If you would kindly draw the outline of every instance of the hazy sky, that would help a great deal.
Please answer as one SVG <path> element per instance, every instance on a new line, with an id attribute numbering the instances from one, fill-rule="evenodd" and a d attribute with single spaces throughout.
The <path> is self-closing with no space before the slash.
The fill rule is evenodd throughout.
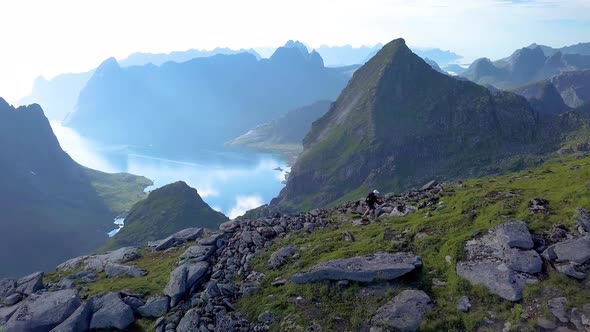
<path id="1" fill-rule="evenodd" d="M 332 45 L 385 43 L 394 38 L 403 37 L 410 45 L 449 49 L 470 59 L 486 56 L 494 59 L 509 55 L 515 49 L 535 42 L 557 47 L 590 40 L 590 0 L 387 0 L 301 0 L 293 1 L 271 0 L 214 0 L 204 1 L 172 0 L 161 1 L 143 0 L 1 0 L 0 5 L 0 41 L 3 45 L 0 54 L 0 95 L 12 101 L 29 93 L 34 78 L 40 75 L 50 78 L 60 73 L 85 71 L 97 66 L 103 60 L 111 56 L 122 58 L 133 52 L 167 52 L 192 48 L 209 49 L 219 46 L 238 48 L 282 45 L 287 39 L 298 39 L 314 47 L 324 44 Z"/>

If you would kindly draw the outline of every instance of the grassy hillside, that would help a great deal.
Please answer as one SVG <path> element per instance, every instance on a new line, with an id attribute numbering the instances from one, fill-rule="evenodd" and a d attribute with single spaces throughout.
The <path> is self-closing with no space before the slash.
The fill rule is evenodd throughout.
<path id="1" fill-rule="evenodd" d="M 547 312 L 546 299 L 566 295 L 571 306 L 582 305 L 590 296 L 590 285 L 567 278 L 549 269 L 543 282 L 527 287 L 522 302 L 514 304 L 491 294 L 482 287 L 472 287 L 455 273 L 455 264 L 462 256 L 464 243 L 475 234 L 479 234 L 498 224 L 514 219 L 525 220 L 534 235 L 549 231 L 554 224 L 562 224 L 573 229 L 576 207 L 590 207 L 590 157 L 576 158 L 570 157 L 555 157 L 541 166 L 527 170 L 502 176 L 483 178 L 447 185 L 440 198 L 446 207 L 439 210 L 415 213 L 405 217 L 385 219 L 366 226 L 353 226 L 348 222 L 342 222 L 337 229 L 324 229 L 309 234 L 301 232 L 282 241 L 256 259 L 253 270 L 265 273 L 262 292 L 241 298 L 238 307 L 253 319 L 266 310 L 276 313 L 282 319 L 271 328 L 275 331 L 301 331 L 315 321 L 328 330 L 359 330 L 370 317 L 376 308 L 391 299 L 392 294 L 403 288 L 419 288 L 432 295 L 437 309 L 429 314 L 421 328 L 426 331 L 474 331 L 481 325 L 481 321 L 493 310 L 498 316 L 497 320 L 507 320 L 514 323 L 521 322 L 524 313 L 533 318 Z M 363 288 L 355 284 L 346 287 L 325 283 L 306 285 L 289 284 L 279 287 L 269 285 L 277 278 L 289 279 L 292 275 L 323 261 L 383 251 L 393 252 L 401 250 L 414 252 L 422 257 L 425 266 L 417 275 L 393 284 Z M 273 250 L 289 244 L 300 248 L 301 257 L 281 269 L 269 270 L 266 263 Z M 550 202 L 550 214 L 533 214 L 528 208 L 529 199 L 541 196 Z M 469 313 L 458 313 L 455 302 L 463 295 L 468 295 L 473 307 Z M 343 236 L 347 232 L 353 235 L 355 242 L 344 241 Z M 528 323 L 531 331 L 535 320 Z M 343 216 L 334 216 L 335 220 L 342 220 Z"/>

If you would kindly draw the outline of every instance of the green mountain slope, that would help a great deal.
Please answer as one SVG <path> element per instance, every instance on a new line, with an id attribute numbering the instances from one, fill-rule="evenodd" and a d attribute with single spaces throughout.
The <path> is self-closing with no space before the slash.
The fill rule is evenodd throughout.
<path id="1" fill-rule="evenodd" d="M 91 170 L 77 164 L 61 148 L 40 106 L 36 104 L 25 107 L 14 108 L 0 98 L 0 210 L 2 214 L 0 221 L 0 276 L 23 274 L 35 270 L 51 268 L 64 259 L 90 252 L 101 246 L 107 238 L 106 234 L 113 226 L 112 219 L 142 197 L 144 188 L 151 182 L 147 179 L 124 174 L 112 175 Z M 117 204 L 105 201 L 107 194 L 117 198 Z"/>
<path id="2" fill-rule="evenodd" d="M 388 44 L 372 59 L 358 70 L 328 113 L 313 124 L 311 131 L 304 140 L 305 151 L 294 165 L 286 186 L 273 203 L 300 208 L 325 205 L 351 197 L 357 197 L 375 186 L 382 190 L 400 191 L 430 178 L 441 176 L 449 178 L 479 175 L 490 171 L 498 160 L 517 154 L 537 151 L 539 125 L 537 115 L 524 98 L 508 92 L 491 93 L 488 89 L 468 81 L 463 81 L 438 73 L 410 50 L 401 38 Z"/>
<path id="3" fill-rule="evenodd" d="M 224 215 L 210 208 L 201 198 L 195 189 L 190 187 L 184 182 L 179 181 L 157 189 L 151 192 L 146 199 L 135 204 L 125 219 L 125 225 L 113 238 L 109 239 L 104 249 L 112 249 L 125 246 L 145 245 L 149 241 L 159 240 L 183 229 L 192 227 L 215 228 L 229 219 Z"/>

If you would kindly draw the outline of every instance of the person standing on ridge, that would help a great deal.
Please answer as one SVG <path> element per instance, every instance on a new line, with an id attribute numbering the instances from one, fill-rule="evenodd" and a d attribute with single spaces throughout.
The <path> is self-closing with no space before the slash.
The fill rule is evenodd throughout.
<path id="1" fill-rule="evenodd" d="M 371 213 L 375 214 L 375 218 L 377 217 L 376 212 L 376 204 L 378 203 L 379 199 L 377 195 L 379 195 L 379 191 L 375 190 L 374 190 L 368 194 L 365 200 L 365 201 L 367 205 L 367 209 L 363 215 L 363 219 L 367 218 L 366 217 L 371 215 Z"/>

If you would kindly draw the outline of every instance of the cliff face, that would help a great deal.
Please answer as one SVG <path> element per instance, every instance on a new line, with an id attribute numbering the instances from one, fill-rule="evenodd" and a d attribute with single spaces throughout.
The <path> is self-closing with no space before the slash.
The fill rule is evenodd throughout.
<path id="1" fill-rule="evenodd" d="M 361 195 L 375 186 L 383 190 L 402 190 L 432 177 L 443 176 L 449 177 L 480 174 L 495 160 L 516 154 L 535 150 L 535 138 L 538 128 L 537 115 L 524 98 L 508 92 L 492 92 L 471 82 L 458 80 L 437 72 L 407 48 L 403 40 L 395 40 L 388 44 L 373 58 L 357 71 L 328 113 L 313 124 L 312 129 L 304 140 L 305 150 L 292 169 L 287 185 L 273 204 L 295 207 L 323 206 L 339 200 Z"/>

